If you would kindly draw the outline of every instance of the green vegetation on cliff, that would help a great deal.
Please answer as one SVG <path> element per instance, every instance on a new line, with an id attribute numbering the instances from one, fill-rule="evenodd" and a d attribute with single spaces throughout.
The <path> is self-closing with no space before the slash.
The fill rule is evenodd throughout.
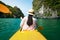
<path id="1" fill-rule="evenodd" d="M 45 8 L 49 8 L 48 7 L 54 11 L 57 11 L 57 16 L 60 16 L 60 0 L 33 0 L 32 4 L 33 2 L 33 7 L 35 11 L 40 9 L 43 4 Z"/>
<path id="2" fill-rule="evenodd" d="M 38 10 L 41 6 L 43 3 L 45 7 L 46 7 L 50 6 L 48 7 L 54 10 L 57 9 L 55 10 L 60 10 L 60 0 L 33 0 L 33 8 L 36 10 Z"/>

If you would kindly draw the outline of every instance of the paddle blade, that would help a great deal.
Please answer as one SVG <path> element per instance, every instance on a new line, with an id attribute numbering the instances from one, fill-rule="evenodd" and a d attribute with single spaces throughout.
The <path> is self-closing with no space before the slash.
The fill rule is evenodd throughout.
<path id="1" fill-rule="evenodd" d="M 39 30 L 43 30 L 44 28 L 41 26 L 38 27 Z"/>

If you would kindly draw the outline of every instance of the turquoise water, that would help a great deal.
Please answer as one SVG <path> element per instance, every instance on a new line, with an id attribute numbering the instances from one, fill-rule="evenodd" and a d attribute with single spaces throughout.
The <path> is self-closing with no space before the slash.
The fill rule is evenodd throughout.
<path id="1" fill-rule="evenodd" d="M 44 29 L 42 30 L 38 30 L 49 40 L 60 40 L 60 19 L 38 19 L 38 21 L 37 21 L 39 24 L 39 26 L 43 26 Z M 1 18 L 0 19 L 0 40 L 9 40 L 9 38 L 21 27 L 19 27 L 21 20 L 19 19 L 7 18 L 8 19 L 4 18 L 5 19 Z"/>
<path id="2" fill-rule="evenodd" d="M 38 19 L 39 26 L 43 26 L 44 29 L 42 30 L 38 30 L 49 40 L 60 40 L 60 19 Z"/>
<path id="3" fill-rule="evenodd" d="M 20 19 L 14 19 L 10 18 L 6 19 L 0 18 L 0 40 L 9 40 L 10 37 L 19 29 Z"/>

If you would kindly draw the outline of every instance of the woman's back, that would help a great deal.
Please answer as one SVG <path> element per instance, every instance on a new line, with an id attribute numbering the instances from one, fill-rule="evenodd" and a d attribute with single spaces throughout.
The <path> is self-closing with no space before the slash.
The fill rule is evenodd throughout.
<path id="1" fill-rule="evenodd" d="M 29 26 L 27 23 L 28 19 L 28 17 L 24 17 L 22 20 L 20 25 L 22 28 L 22 30 L 34 30 L 36 27 L 36 19 L 33 17 L 32 16 L 33 22 L 33 24 Z M 22 25 L 23 25 L 24 26 L 22 26 Z"/>

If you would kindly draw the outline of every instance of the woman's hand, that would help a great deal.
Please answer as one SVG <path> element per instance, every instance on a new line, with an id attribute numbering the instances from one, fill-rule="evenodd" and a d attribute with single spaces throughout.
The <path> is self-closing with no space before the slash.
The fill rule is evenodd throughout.
<path id="1" fill-rule="evenodd" d="M 22 31 L 22 28 L 20 28 L 20 31 Z"/>

